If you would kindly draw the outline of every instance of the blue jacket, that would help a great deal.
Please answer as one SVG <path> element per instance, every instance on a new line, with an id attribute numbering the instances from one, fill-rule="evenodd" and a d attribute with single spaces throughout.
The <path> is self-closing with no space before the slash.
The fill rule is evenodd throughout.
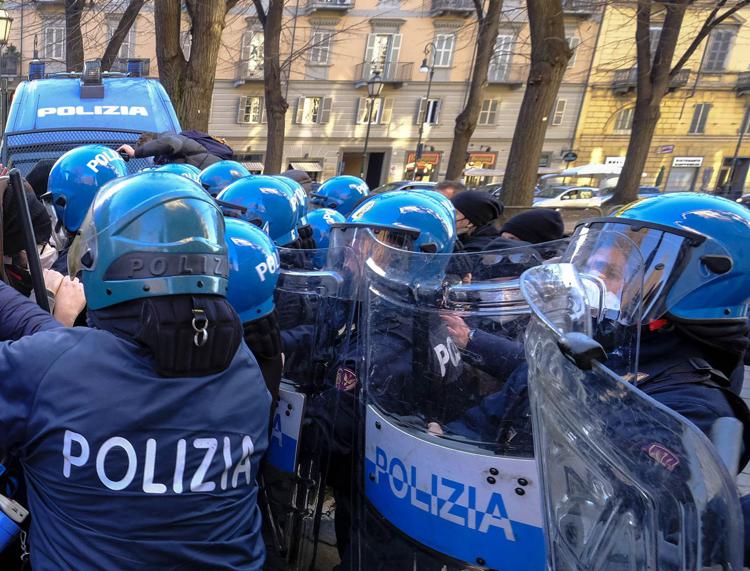
<path id="1" fill-rule="evenodd" d="M 228 368 L 221 373 L 202 377 L 172 378 L 158 376 L 150 359 L 135 343 L 104 330 L 89 328 L 61 328 L 54 320 L 6 286 L 0 284 L 0 338 L 17 340 L 0 342 L 0 448 L 20 458 L 28 488 L 28 506 L 32 514 L 30 538 L 33 569 L 226 569 L 261 570 L 264 558 L 256 479 L 259 462 L 266 448 L 270 398 L 255 360 L 243 343 Z"/>

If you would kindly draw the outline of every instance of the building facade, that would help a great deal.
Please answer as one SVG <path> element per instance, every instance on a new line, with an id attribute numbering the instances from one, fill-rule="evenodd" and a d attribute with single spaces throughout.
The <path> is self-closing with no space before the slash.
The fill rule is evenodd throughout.
<path id="1" fill-rule="evenodd" d="M 714 29 L 671 83 L 670 92 L 663 100 L 661 114 L 650 149 L 642 181 L 643 185 L 654 185 L 665 191 L 695 190 L 740 193 L 747 185 L 747 175 L 750 168 L 750 137 L 746 136 L 748 128 L 748 96 L 750 92 L 750 28 L 746 23 L 750 10 L 744 8 Z M 600 31 L 593 58 L 591 78 L 586 90 L 574 146 L 579 158 L 577 164 L 592 163 L 622 164 L 627 150 L 635 102 L 636 69 L 635 52 L 635 4 L 614 2 L 603 7 Z M 709 14 L 705 3 L 695 3 L 686 14 L 674 60 L 682 55 Z M 656 46 L 664 17 L 657 10 L 652 18 L 651 45 Z"/>
<path id="2" fill-rule="evenodd" d="M 444 174 L 453 137 L 454 120 L 465 104 L 476 47 L 477 24 L 471 0 L 302 0 L 288 7 L 282 35 L 282 56 L 286 72 L 285 90 L 288 102 L 284 166 L 304 169 L 319 181 L 339 173 L 358 174 L 364 170 L 370 186 L 401 179 L 438 180 Z M 266 135 L 263 89 L 263 32 L 251 5 L 235 8 L 228 16 L 218 63 L 209 129 L 213 134 L 226 137 L 241 158 L 256 173 L 263 169 Z M 520 0 L 505 1 L 500 31 L 494 50 L 485 97 L 467 158 L 467 166 L 499 170 L 504 169 L 524 91 L 530 51 L 527 15 Z M 597 37 L 598 21 L 593 4 L 586 0 L 567 0 L 566 4 L 566 35 L 575 52 L 553 110 L 543 120 L 550 122 L 539 167 L 559 167 L 563 153 L 571 149 Z M 37 38 L 38 55 L 47 62 L 47 72 L 64 71 L 65 37 L 62 0 L 37 0 L 5 5 L 15 20 L 2 74 L 11 85 L 27 72 Z M 151 4 L 145 4 L 123 46 L 114 70 L 125 70 L 127 58 L 144 58 L 150 75 L 157 76 L 153 11 Z M 86 59 L 100 58 L 125 6 L 109 3 L 99 11 L 93 2 L 84 13 L 83 26 Z M 366 83 L 377 71 L 386 83 L 370 114 Z M 435 69 L 427 98 L 429 73 L 419 72 L 424 59 Z M 415 165 L 416 144 L 422 122 L 423 155 Z M 183 36 L 184 50 L 189 55 L 190 37 L 186 27 Z M 369 114 L 371 118 L 367 155 L 363 156 Z"/>

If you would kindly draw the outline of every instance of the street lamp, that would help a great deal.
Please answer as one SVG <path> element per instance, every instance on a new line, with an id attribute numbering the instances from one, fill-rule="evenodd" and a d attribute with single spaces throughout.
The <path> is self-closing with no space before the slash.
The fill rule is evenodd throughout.
<path id="1" fill-rule="evenodd" d="M 7 104 L 8 100 L 7 91 L 8 83 L 7 78 L 3 77 L 4 59 L 6 51 L 6 47 L 8 43 L 13 19 L 4 8 L 0 8 L 0 96 L 0 105 L 2 109 L 2 131 L 4 135 L 7 113 Z"/>
<path id="2" fill-rule="evenodd" d="M 375 71 L 372 76 L 367 82 L 368 99 L 369 103 L 366 134 L 361 164 L 360 176 L 364 181 L 368 154 L 368 147 L 373 111 L 375 99 L 379 97 L 382 91 L 384 84 L 383 79 L 379 71 Z"/>
<path id="3" fill-rule="evenodd" d="M 425 103 L 425 114 L 419 126 L 418 139 L 415 155 L 414 166 L 412 173 L 412 180 L 416 180 L 417 164 L 422 155 L 422 142 L 424 125 L 427 120 L 427 115 L 429 108 L 429 100 L 432 82 L 435 68 L 434 61 L 434 54 L 436 50 L 434 43 L 430 42 L 424 47 L 424 57 L 419 69 L 420 73 L 428 73 L 428 82 Z M 428 63 L 431 55 L 432 63 Z"/>

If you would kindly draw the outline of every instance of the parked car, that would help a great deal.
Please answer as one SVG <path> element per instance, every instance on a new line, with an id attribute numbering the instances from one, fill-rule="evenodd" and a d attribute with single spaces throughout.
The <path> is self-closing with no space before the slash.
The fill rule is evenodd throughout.
<path id="1" fill-rule="evenodd" d="M 600 189 L 591 187 L 575 186 L 554 186 L 542 190 L 534 196 L 533 203 L 533 207 L 554 208 L 592 208 L 599 207 L 606 196 L 601 193 Z"/>
<path id="2" fill-rule="evenodd" d="M 502 183 L 495 183 L 493 184 L 487 184 L 469 188 L 469 190 L 484 192 L 487 192 L 493 196 L 497 198 L 501 198 L 503 187 Z"/>
<path id="3" fill-rule="evenodd" d="M 735 200 L 737 201 L 735 202 L 739 203 L 748 208 L 750 208 L 750 194 L 745 194 Z"/>
<path id="4" fill-rule="evenodd" d="M 430 190 L 435 187 L 436 183 L 432 182 L 404 181 L 397 181 L 395 182 L 387 183 L 376 188 L 370 191 L 371 196 L 372 195 L 399 190 Z"/>

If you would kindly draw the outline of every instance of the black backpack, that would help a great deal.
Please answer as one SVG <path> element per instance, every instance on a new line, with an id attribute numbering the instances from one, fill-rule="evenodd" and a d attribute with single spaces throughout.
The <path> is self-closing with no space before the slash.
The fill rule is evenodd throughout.
<path id="1" fill-rule="evenodd" d="M 223 160 L 231 160 L 234 156 L 233 149 L 228 145 L 224 139 L 214 137 L 207 133 L 194 130 L 186 130 L 188 131 L 183 131 L 179 134 L 197 142 L 205 148 L 207 152 L 218 157 Z"/>

